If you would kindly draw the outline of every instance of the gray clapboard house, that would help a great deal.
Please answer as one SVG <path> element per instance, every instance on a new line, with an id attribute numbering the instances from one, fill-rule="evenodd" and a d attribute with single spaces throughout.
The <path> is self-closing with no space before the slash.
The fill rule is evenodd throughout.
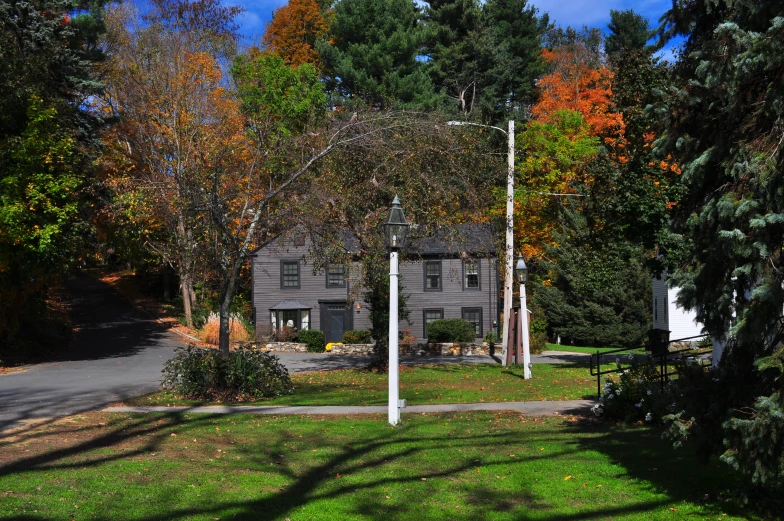
<path id="1" fill-rule="evenodd" d="M 483 224 L 466 224 L 451 228 L 450 232 L 414 240 L 401 252 L 400 277 L 402 292 L 407 295 L 408 321 L 401 321 L 400 330 L 410 329 L 410 336 L 423 340 L 427 335 L 427 323 L 446 318 L 462 318 L 474 324 L 478 341 L 491 331 L 498 337 L 499 289 L 498 265 L 490 226 Z M 362 300 L 359 279 L 362 267 L 355 261 L 347 268 L 342 265 L 329 265 L 324 269 L 314 271 L 314 263 L 310 257 L 311 241 L 304 233 L 295 233 L 279 236 L 256 249 L 252 254 L 252 299 L 256 332 L 279 330 L 283 325 L 300 329 L 321 329 L 327 342 L 340 342 L 346 330 L 371 328 L 368 305 Z M 346 240 L 347 248 L 351 252 L 354 241 Z"/>

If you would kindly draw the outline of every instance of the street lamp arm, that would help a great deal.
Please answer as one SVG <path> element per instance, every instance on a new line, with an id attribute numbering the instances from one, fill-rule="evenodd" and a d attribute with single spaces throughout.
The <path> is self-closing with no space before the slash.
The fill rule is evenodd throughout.
<path id="1" fill-rule="evenodd" d="M 508 135 L 508 132 L 502 128 L 490 125 L 480 124 L 471 122 L 453 121 L 447 121 L 447 126 L 475 126 L 480 127 L 489 128 L 500 131 L 506 135 Z"/>

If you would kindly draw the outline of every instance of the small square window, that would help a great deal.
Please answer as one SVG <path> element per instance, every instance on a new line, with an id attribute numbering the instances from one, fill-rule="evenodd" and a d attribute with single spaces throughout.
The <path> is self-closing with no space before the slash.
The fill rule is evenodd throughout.
<path id="1" fill-rule="evenodd" d="M 438 320 L 442 320 L 444 317 L 443 313 L 443 309 L 425 309 L 423 313 L 424 315 L 424 324 L 423 333 L 424 337 L 427 337 L 427 328 L 428 324 L 434 321 Z"/>
<path id="2" fill-rule="evenodd" d="M 327 287 L 345 287 L 346 285 L 345 269 L 344 265 L 340 264 L 329 264 L 326 269 L 327 275 Z"/>
<path id="3" fill-rule="evenodd" d="M 425 291 L 436 291 L 441 290 L 441 261 L 428 261 L 424 263 L 425 269 Z"/>
<path id="4" fill-rule="evenodd" d="M 462 318 L 470 323 L 474 326 L 475 330 L 475 336 L 480 339 L 483 335 L 482 322 L 482 308 L 462 308 Z"/>
<path id="5" fill-rule="evenodd" d="M 296 289 L 300 288 L 300 276 L 299 261 L 281 261 L 281 289 Z"/>
<path id="6" fill-rule="evenodd" d="M 463 262 L 464 276 L 464 289 L 469 290 L 476 290 L 480 289 L 479 262 L 475 260 L 467 260 Z"/>

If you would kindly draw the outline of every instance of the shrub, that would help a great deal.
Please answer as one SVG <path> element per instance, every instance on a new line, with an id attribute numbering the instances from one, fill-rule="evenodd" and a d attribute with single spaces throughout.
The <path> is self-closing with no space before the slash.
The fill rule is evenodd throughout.
<path id="1" fill-rule="evenodd" d="M 475 339 L 476 333 L 474 326 L 468 321 L 461 319 L 445 319 L 434 321 L 428 324 L 427 329 L 428 343 L 459 342 L 470 342 Z"/>
<path id="2" fill-rule="evenodd" d="M 223 357 L 218 350 L 190 345 L 186 348 L 176 348 L 174 357 L 166 362 L 162 371 L 162 387 L 172 389 L 186 398 L 221 401 L 250 401 L 262 398 L 268 398 L 293 393 L 293 387 L 287 370 L 280 363 L 276 356 L 254 350 L 240 349 L 230 352 L 229 357 Z"/>
<path id="3" fill-rule="evenodd" d="M 532 354 L 539 354 L 543 352 L 546 346 L 547 338 L 547 329 L 548 325 L 546 315 L 542 309 L 533 298 L 526 304 L 530 313 L 529 334 L 529 349 Z"/>
<path id="4" fill-rule="evenodd" d="M 292 342 L 296 341 L 297 337 L 297 332 L 296 328 L 284 325 L 280 328 L 272 332 L 272 337 L 275 341 L 282 342 Z"/>
<path id="5" fill-rule="evenodd" d="M 597 415 L 607 419 L 631 422 L 643 420 L 647 422 L 660 421 L 666 412 L 666 404 L 669 399 L 667 393 L 662 393 L 659 372 L 650 357 L 642 363 L 631 353 L 627 359 L 629 365 L 624 368 L 619 358 L 616 362 L 617 367 L 620 371 L 616 378 L 608 377 L 605 382 L 599 402 L 592 410 Z"/>
<path id="6" fill-rule="evenodd" d="M 206 343 L 214 345 L 219 345 L 220 319 L 218 313 L 212 312 L 209 316 L 201 331 L 201 339 Z M 229 322 L 229 328 L 230 342 L 243 341 L 251 340 L 246 328 L 241 319 L 237 315 L 231 314 Z"/>
<path id="7" fill-rule="evenodd" d="M 344 332 L 343 339 L 343 343 L 350 344 L 367 344 L 371 343 L 371 332 L 368 330 L 350 330 Z"/>
<path id="8" fill-rule="evenodd" d="M 307 351 L 310 352 L 320 353 L 325 351 L 325 346 L 324 335 L 322 331 L 314 329 L 301 330 L 298 335 L 298 342 L 307 344 Z"/>

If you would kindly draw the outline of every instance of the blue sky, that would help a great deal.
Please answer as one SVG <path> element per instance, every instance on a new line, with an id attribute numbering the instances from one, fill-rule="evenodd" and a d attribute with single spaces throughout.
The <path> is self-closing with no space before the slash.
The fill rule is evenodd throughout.
<path id="1" fill-rule="evenodd" d="M 658 18 L 672 6 L 672 0 L 560 0 L 556 1 L 540 0 L 529 0 L 529 4 L 537 7 L 540 12 L 548 12 L 552 21 L 561 26 L 581 27 L 585 25 L 592 27 L 598 27 L 605 31 L 609 18 L 610 9 L 621 10 L 633 9 L 648 18 L 653 26 L 658 25 Z M 241 5 L 247 10 L 239 20 L 242 34 L 252 43 L 257 43 L 262 35 L 274 9 L 285 4 L 288 0 L 223 0 L 224 4 Z M 670 50 L 665 49 L 662 54 L 665 58 L 671 58 Z"/>

